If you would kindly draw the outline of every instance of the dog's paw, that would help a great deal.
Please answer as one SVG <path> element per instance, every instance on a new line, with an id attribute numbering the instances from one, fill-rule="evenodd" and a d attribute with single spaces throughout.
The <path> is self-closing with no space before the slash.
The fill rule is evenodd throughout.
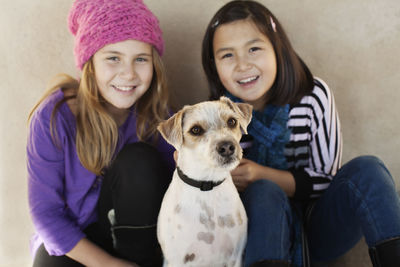
<path id="1" fill-rule="evenodd" d="M 111 225 L 112 226 L 116 225 L 115 215 L 115 211 L 116 210 L 112 209 L 108 212 L 108 219 Z"/>

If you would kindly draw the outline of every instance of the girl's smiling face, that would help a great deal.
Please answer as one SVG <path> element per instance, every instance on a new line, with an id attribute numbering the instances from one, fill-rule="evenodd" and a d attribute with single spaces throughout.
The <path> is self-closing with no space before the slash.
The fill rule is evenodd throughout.
<path id="1" fill-rule="evenodd" d="M 106 45 L 95 53 L 93 57 L 93 61 L 95 72 L 96 81 L 101 95 L 108 103 L 107 107 L 111 112 L 125 111 L 130 107 L 147 91 L 151 84 L 153 73 L 152 45 L 136 40 L 127 40 L 120 42 Z"/>
<path id="2" fill-rule="evenodd" d="M 250 20 L 246 19 L 220 25 L 215 32 L 213 42 L 213 52 L 218 75 L 223 85 L 230 93 L 248 103 L 253 105 L 255 109 L 259 110 L 263 108 L 265 104 L 265 96 L 275 81 L 277 70 L 276 56 L 272 45 L 268 38 L 262 33 L 258 29 L 254 23 Z"/>

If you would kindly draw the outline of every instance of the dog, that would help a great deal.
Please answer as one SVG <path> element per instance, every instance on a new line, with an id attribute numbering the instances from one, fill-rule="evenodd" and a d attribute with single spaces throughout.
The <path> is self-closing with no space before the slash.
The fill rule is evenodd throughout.
<path id="1" fill-rule="evenodd" d="M 177 165 L 171 182 L 164 196 L 158 217 L 157 232 L 157 237 L 164 255 L 164 266 L 174 267 L 185 266 L 207 267 L 230 266 L 241 266 L 243 251 L 246 243 L 247 231 L 247 218 L 245 210 L 231 177 L 230 172 L 238 165 L 242 155 L 242 150 L 239 144 L 242 133 L 245 133 L 252 116 L 252 106 L 244 103 L 235 103 L 226 97 L 222 97 L 218 100 L 202 102 L 191 106 L 185 106 L 169 119 L 160 123 L 157 128 L 166 141 L 175 147 L 178 152 Z"/>

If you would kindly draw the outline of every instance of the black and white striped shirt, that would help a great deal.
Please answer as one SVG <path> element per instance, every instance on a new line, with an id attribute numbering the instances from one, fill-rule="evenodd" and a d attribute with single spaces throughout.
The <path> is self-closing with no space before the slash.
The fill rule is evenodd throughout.
<path id="1" fill-rule="evenodd" d="M 335 105 L 334 98 L 329 88 L 321 79 L 315 78 L 314 83 L 314 87 L 312 93 L 303 97 L 299 103 L 290 107 L 288 125 L 291 130 L 290 142 L 286 145 L 285 154 L 289 169 L 292 173 L 296 182 L 296 186 L 295 199 L 306 199 L 319 197 L 328 187 L 333 177 L 336 173 L 341 165 L 342 148 L 342 138 L 339 120 Z"/>

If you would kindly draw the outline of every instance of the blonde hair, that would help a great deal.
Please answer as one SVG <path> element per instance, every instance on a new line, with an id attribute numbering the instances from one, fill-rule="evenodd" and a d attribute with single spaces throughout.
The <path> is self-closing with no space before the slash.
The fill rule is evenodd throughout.
<path id="1" fill-rule="evenodd" d="M 33 108 L 29 115 L 30 120 L 38 106 L 49 96 L 60 88 L 65 89 L 71 89 L 76 92 L 71 96 L 66 96 L 55 105 L 51 117 L 50 129 L 53 140 L 57 145 L 57 136 L 55 130 L 55 121 L 54 117 L 61 104 L 72 98 L 76 98 L 77 106 L 76 119 L 77 123 L 76 146 L 77 153 L 82 165 L 90 171 L 98 175 L 102 174 L 103 169 L 109 165 L 112 161 L 118 140 L 118 127 L 115 121 L 108 113 L 105 108 L 106 102 L 100 93 L 96 82 L 94 66 L 91 58 L 83 67 L 81 81 L 79 82 L 66 74 L 59 74 L 36 105 Z M 139 140 L 146 142 L 156 142 L 158 139 L 157 127 L 158 123 L 168 117 L 168 96 L 167 85 L 164 66 L 157 51 L 153 47 L 153 77 L 150 87 L 142 97 L 136 101 L 135 108 L 137 119 L 136 129 Z"/>

